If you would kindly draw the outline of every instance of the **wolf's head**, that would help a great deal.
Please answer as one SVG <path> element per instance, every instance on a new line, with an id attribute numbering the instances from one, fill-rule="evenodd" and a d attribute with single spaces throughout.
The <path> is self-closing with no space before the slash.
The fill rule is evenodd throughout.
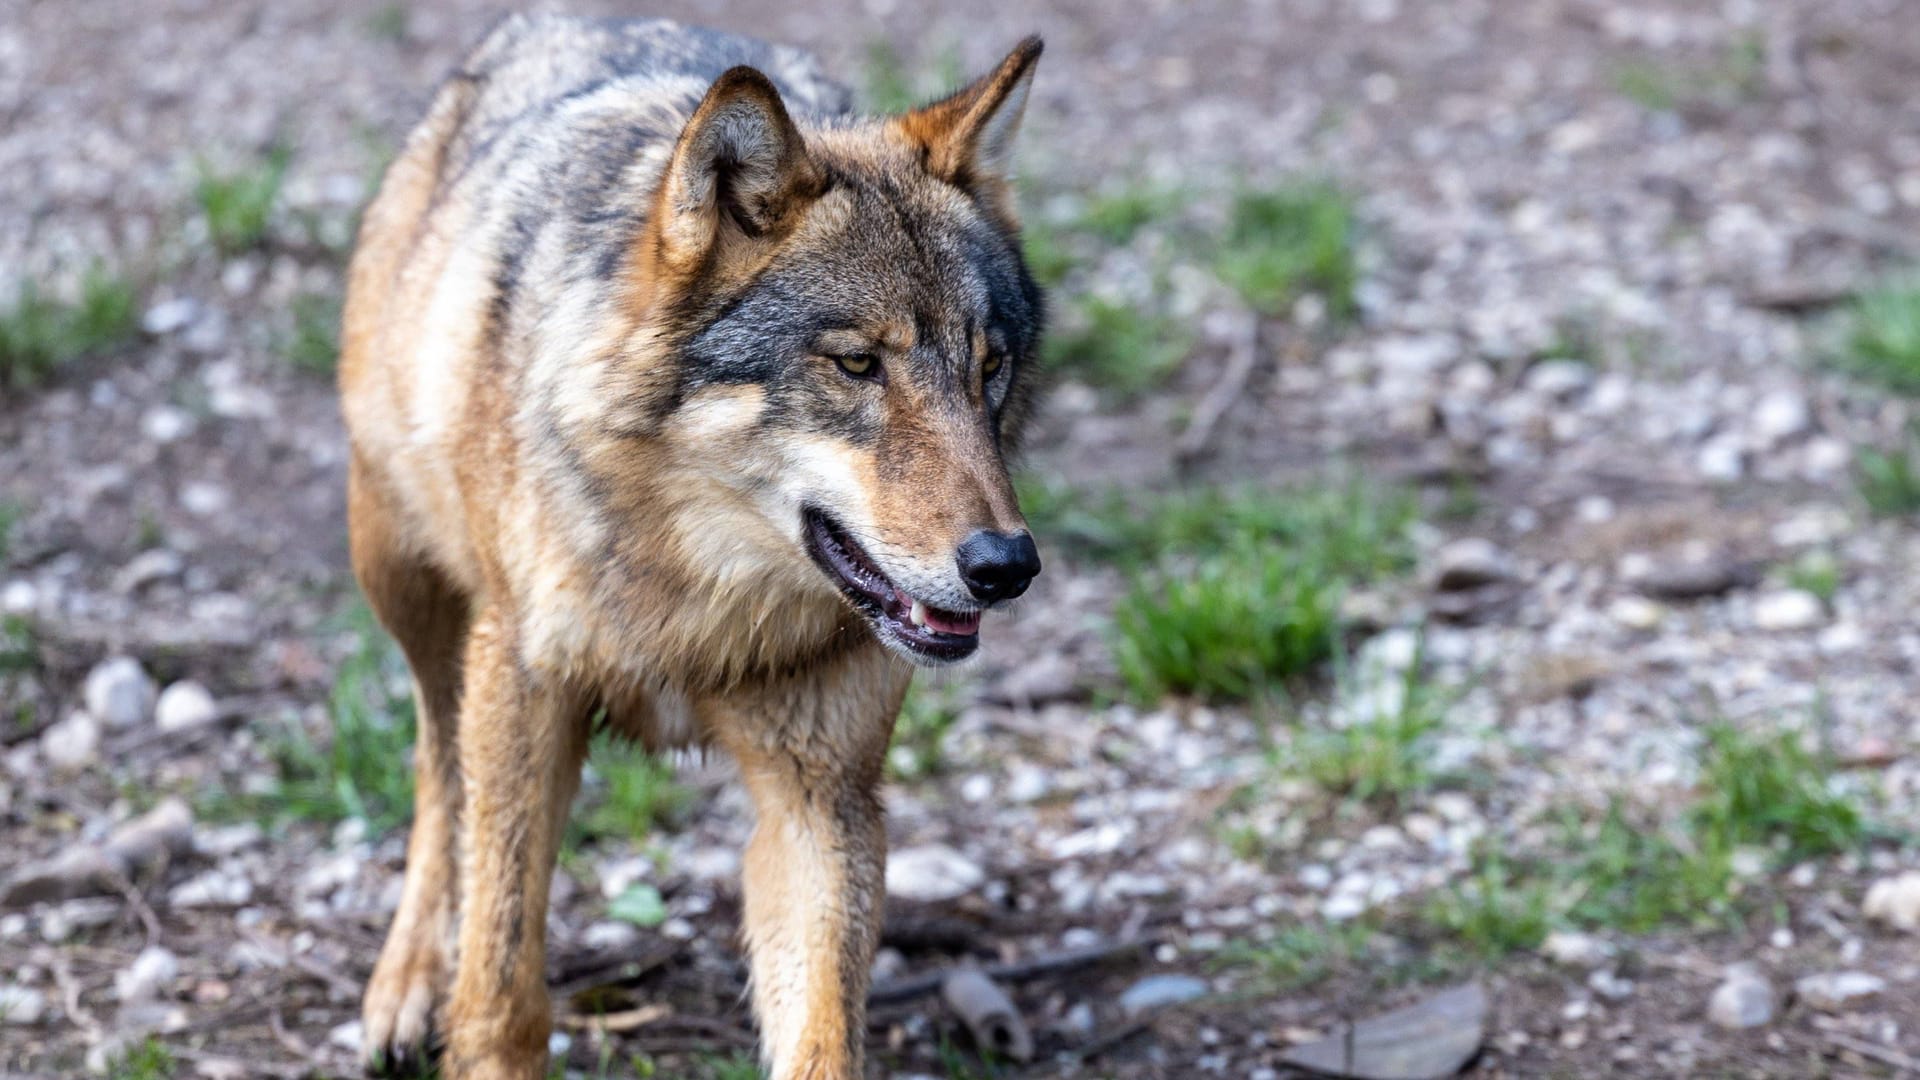
<path id="1" fill-rule="evenodd" d="M 716 81 L 687 123 L 664 171 L 635 263 L 634 291 L 662 345 L 673 385 L 652 387 L 656 427 L 727 491 L 734 511 L 711 539 L 715 559 L 823 594 L 835 590 L 867 619 L 882 641 L 917 663 L 955 662 L 975 652 L 982 610 L 1020 596 L 1041 566 L 1016 500 L 1006 463 L 1032 394 L 1043 300 L 1021 257 L 1009 188 L 1009 153 L 1042 45 L 1029 38 L 987 76 L 947 98 L 900 116 L 802 128 L 790 115 L 773 83 L 752 68 L 734 68 Z"/>

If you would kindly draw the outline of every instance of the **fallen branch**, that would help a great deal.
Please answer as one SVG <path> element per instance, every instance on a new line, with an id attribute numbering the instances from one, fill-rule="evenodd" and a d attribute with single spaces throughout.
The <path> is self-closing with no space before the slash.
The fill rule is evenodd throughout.
<path id="1" fill-rule="evenodd" d="M 630 1032 L 657 1022 L 672 1015 L 672 1010 L 667 1005 L 655 1004 L 643 1007 L 596 1015 L 564 1015 L 558 1019 L 558 1025 L 568 1030 L 587 1032 L 601 1035 Z"/>
<path id="2" fill-rule="evenodd" d="M 984 975 L 998 982 L 1018 983 L 1065 971 L 1101 964 L 1121 957 L 1134 955 L 1150 949 L 1159 943 L 1156 937 L 1146 937 L 1109 944 L 1061 951 L 1018 962 L 990 966 L 980 969 Z M 939 991 L 949 973 L 946 969 L 886 980 L 873 986 L 868 997 L 870 1005 L 883 1005 L 909 1000 Z"/>
<path id="3" fill-rule="evenodd" d="M 1246 311 L 1241 313 L 1240 324 L 1232 342 L 1221 377 L 1197 405 L 1190 421 L 1175 446 L 1176 461 L 1184 465 L 1199 457 L 1211 443 L 1217 426 L 1228 411 L 1243 395 L 1258 364 L 1260 319 L 1256 313 Z"/>
<path id="4" fill-rule="evenodd" d="M 1033 1039 L 1017 1007 L 996 983 L 974 968 L 960 968 L 949 973 L 942 983 L 941 996 L 953 1012 L 958 1015 L 980 1047 L 1018 1062 L 1029 1062 L 1035 1053 Z"/>
<path id="5" fill-rule="evenodd" d="M 1910 1074 L 1920 1075 L 1920 1060 L 1895 1049 L 1879 1045 L 1860 1038 L 1837 1032 L 1828 1032 L 1825 1037 L 1836 1046 Z"/>
<path id="6" fill-rule="evenodd" d="M 191 847 L 192 813 L 183 801 L 169 797 L 146 814 L 120 826 L 101 844 L 72 848 L 55 857 L 20 867 L 0 889 L 0 907 L 14 907 L 118 892 L 143 869 L 185 853 Z"/>

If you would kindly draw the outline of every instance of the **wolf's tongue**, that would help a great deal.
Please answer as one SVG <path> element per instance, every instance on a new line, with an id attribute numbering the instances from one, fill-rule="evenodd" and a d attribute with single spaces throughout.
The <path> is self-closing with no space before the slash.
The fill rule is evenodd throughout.
<path id="1" fill-rule="evenodd" d="M 909 619 L 913 624 L 951 635 L 971 635 L 977 633 L 980 621 L 979 612 L 962 614 L 945 612 L 928 606 L 922 602 L 908 597 L 904 591 L 896 590 L 898 598 L 910 607 Z"/>

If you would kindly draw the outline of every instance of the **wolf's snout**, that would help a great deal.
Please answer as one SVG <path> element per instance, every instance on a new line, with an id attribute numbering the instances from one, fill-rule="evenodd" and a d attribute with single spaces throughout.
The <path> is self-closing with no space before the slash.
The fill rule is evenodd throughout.
<path id="1" fill-rule="evenodd" d="M 1014 598 L 1024 593 L 1033 577 L 1041 571 L 1041 564 L 1036 546 L 1029 533 L 1008 534 L 978 529 L 957 548 L 956 559 L 963 580 L 974 597 L 985 603 Z"/>

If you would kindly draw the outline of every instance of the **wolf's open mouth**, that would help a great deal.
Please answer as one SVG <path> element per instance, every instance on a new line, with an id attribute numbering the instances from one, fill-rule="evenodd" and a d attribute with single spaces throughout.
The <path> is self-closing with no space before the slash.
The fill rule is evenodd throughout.
<path id="1" fill-rule="evenodd" d="M 870 618 L 883 635 L 914 655 L 941 661 L 955 661 L 971 655 L 979 645 L 980 611 L 957 613 L 928 606 L 891 582 L 867 553 L 828 514 L 809 507 L 803 513 L 805 541 L 810 555 L 838 585 L 851 602 Z"/>

